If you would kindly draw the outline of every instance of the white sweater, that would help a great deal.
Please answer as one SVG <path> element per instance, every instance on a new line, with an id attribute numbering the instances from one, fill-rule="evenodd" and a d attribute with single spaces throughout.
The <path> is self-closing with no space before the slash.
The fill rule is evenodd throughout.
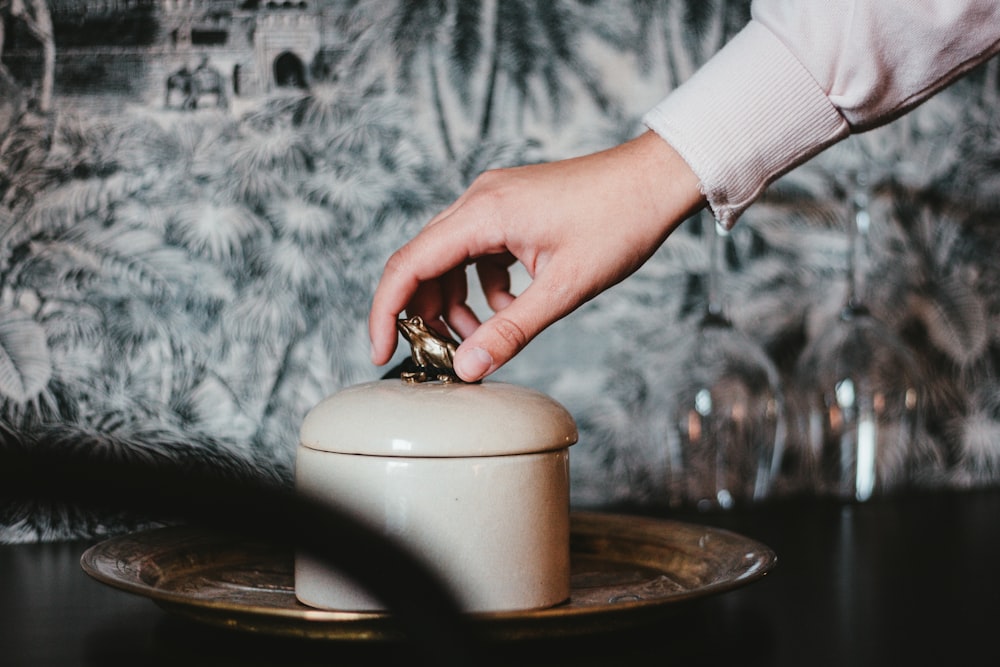
<path id="1" fill-rule="evenodd" d="M 729 227 L 773 180 L 851 133 L 870 129 L 898 117 L 1000 50 L 1000 0 L 755 0 L 751 9 L 752 21 L 700 70 L 644 116 L 645 124 L 674 147 L 697 175 L 710 206 L 719 220 Z"/>

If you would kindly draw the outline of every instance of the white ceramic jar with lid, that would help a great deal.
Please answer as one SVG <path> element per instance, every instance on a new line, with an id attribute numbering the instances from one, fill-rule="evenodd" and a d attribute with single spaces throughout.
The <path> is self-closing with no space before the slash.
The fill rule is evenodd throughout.
<path id="1" fill-rule="evenodd" d="M 559 403 L 538 391 L 508 383 L 414 382 L 391 379 L 351 386 L 325 399 L 311 410 L 302 424 L 295 468 L 295 489 L 319 500 L 326 499 L 357 514 L 375 528 L 411 547 L 449 582 L 467 612 L 493 612 L 546 608 L 565 601 L 569 595 L 569 448 L 578 438 L 573 418 Z M 303 553 L 295 556 L 295 592 L 301 603 L 318 608 L 359 611 L 380 611 L 379 602 L 328 566 Z"/>

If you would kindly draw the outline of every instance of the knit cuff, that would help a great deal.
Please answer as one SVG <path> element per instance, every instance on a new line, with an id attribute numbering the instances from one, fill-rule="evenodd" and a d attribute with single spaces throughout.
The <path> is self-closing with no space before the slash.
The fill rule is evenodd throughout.
<path id="1" fill-rule="evenodd" d="M 743 30 L 689 79 L 644 116 L 643 122 L 672 146 L 699 177 L 702 191 L 718 220 L 731 228 L 739 216 L 775 179 L 850 134 L 847 123 L 808 71 L 769 29 L 752 20 Z"/>

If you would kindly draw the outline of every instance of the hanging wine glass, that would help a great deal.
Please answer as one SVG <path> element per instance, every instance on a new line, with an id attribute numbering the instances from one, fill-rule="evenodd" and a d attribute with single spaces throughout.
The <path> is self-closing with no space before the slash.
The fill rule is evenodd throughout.
<path id="1" fill-rule="evenodd" d="M 709 214 L 702 215 L 703 234 L 710 245 L 706 305 L 703 313 L 690 332 L 690 344 L 676 384 L 675 407 L 676 426 L 680 443 L 682 480 L 677 486 L 685 502 L 703 509 L 718 507 L 727 509 L 739 503 L 758 501 L 768 496 L 782 455 L 785 433 L 785 411 L 778 371 L 766 351 L 748 335 L 734 326 L 725 313 L 720 296 L 723 251 L 727 233 Z"/>
<path id="2" fill-rule="evenodd" d="M 907 346 L 880 320 L 871 313 L 865 301 L 865 293 L 870 250 L 869 178 L 860 169 L 847 177 L 848 225 L 848 247 L 847 294 L 838 313 L 819 329 L 819 334 L 808 343 L 798 361 L 795 372 L 795 384 L 804 402 L 804 433 L 813 464 L 814 482 L 820 494 L 864 501 L 880 491 L 888 491 L 905 481 L 908 465 L 908 453 L 915 434 L 919 412 L 919 385 L 915 362 Z"/>

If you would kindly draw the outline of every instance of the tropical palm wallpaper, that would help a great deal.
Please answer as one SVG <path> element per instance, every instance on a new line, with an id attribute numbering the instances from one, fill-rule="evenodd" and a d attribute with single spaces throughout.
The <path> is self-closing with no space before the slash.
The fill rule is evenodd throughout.
<path id="1" fill-rule="evenodd" d="M 486 168 L 568 157 L 613 145 L 642 131 L 640 116 L 699 66 L 749 19 L 746 0 L 510 0 L 466 1 L 308 0 L 293 3 L 256 0 L 1 0 L 0 25 L 0 447 L 81 452 L 98 460 L 164 460 L 225 470 L 237 476 L 290 484 L 299 423 L 314 403 L 341 387 L 382 376 L 368 359 L 366 320 L 369 301 L 384 260 Z M 873 453 L 884 493 L 905 484 L 963 488 L 1000 482 L 1000 278 L 995 227 L 1000 209 L 1000 66 L 995 59 L 900 121 L 837 147 L 781 179 L 718 246 L 703 218 L 687 222 L 639 273 L 544 333 L 497 378 L 536 387 L 565 403 L 580 424 L 581 439 L 570 451 L 575 505 L 678 505 L 698 499 L 689 482 L 701 475 L 681 397 L 706 336 L 704 312 L 710 301 L 770 366 L 781 424 L 762 434 L 771 475 L 766 495 L 822 492 L 802 384 L 802 352 L 831 326 L 855 283 L 867 311 L 904 345 L 921 412 L 894 446 Z M 103 534 L 131 527 L 138 518 L 87 515 L 68 506 L 0 504 L 0 543 Z M 851 262 L 851 177 L 864 173 L 864 227 L 859 261 Z M 741 470 L 758 448 L 711 464 Z M 904 374 L 878 367 L 885 384 Z"/>

